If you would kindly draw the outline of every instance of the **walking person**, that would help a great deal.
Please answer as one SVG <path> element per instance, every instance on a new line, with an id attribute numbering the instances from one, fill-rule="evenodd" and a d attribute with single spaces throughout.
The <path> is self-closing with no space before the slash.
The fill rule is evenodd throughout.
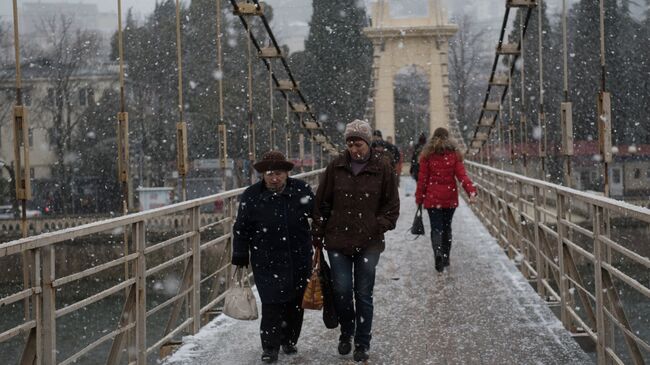
<path id="1" fill-rule="evenodd" d="M 427 139 L 425 133 L 420 133 L 417 144 L 415 145 L 413 153 L 411 157 L 410 175 L 412 176 L 414 180 L 418 181 L 419 163 L 419 158 L 422 151 L 426 143 Z"/>
<path id="2" fill-rule="evenodd" d="M 317 190 L 312 226 L 315 247 L 324 247 L 327 251 L 331 269 L 336 311 L 341 328 L 338 349 L 339 354 L 346 355 L 351 352 L 353 338 L 355 347 L 353 357 L 355 361 L 364 361 L 369 358 L 368 351 L 370 347 L 373 312 L 373 291 L 375 280 L 375 271 L 381 252 L 385 249 L 384 232 L 394 229 L 399 215 L 399 197 L 393 169 L 389 162 L 378 154 L 371 151 L 372 129 L 367 122 L 356 120 L 346 125 L 344 134 L 347 149 L 328 165 Z"/>
<path id="3" fill-rule="evenodd" d="M 460 181 L 462 186 L 469 196 L 469 200 L 472 205 L 475 201 L 476 190 L 466 173 L 463 163 L 463 157 L 455 142 L 450 138 L 448 130 L 444 128 L 437 128 L 431 139 L 424 147 L 419 160 L 419 168 L 415 198 L 417 205 L 422 205 L 428 211 L 431 227 L 431 240 L 435 258 L 435 269 L 441 274 L 450 264 L 450 254 L 452 242 L 452 235 L 451 224 L 454 212 L 458 204 L 458 190 L 456 180 Z"/>
<path id="4" fill-rule="evenodd" d="M 298 352 L 296 346 L 300 334 L 304 312 L 301 306 L 306 283 L 312 269 L 312 246 L 308 219 L 312 213 L 314 197 L 310 186 L 303 181 L 287 177 L 294 165 L 286 159 L 282 153 L 275 151 L 265 153 L 262 160 L 254 164 L 255 170 L 263 175 L 263 180 L 248 187 L 242 195 L 234 228 L 232 264 L 238 266 L 247 266 L 251 264 L 255 281 L 262 303 L 262 313 L 260 331 L 263 353 L 261 358 L 264 363 L 271 363 L 277 361 L 280 347 L 286 355 Z"/>

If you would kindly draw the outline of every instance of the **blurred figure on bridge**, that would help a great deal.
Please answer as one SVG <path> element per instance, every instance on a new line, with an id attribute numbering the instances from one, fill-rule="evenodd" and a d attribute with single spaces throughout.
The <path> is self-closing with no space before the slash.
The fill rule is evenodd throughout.
<path id="1" fill-rule="evenodd" d="M 414 147 L 413 153 L 411 159 L 410 174 L 416 181 L 418 180 L 419 164 L 419 159 L 427 140 L 426 134 L 422 132 L 419 136 L 417 144 Z"/>
<path id="2" fill-rule="evenodd" d="M 417 205 L 423 205 L 429 214 L 431 229 L 431 240 L 435 258 L 435 269 L 441 274 L 450 263 L 450 253 L 452 241 L 452 232 L 451 225 L 454 212 L 458 204 L 458 189 L 456 180 L 460 181 L 468 195 L 471 203 L 475 203 L 476 190 L 466 173 L 463 163 L 463 157 L 455 142 L 449 136 L 448 130 L 444 128 L 437 128 L 431 139 L 424 147 L 419 160 L 419 168 L 415 198 Z"/>
<path id="3" fill-rule="evenodd" d="M 373 290 L 375 279 L 375 269 L 381 253 L 385 249 L 384 232 L 394 229 L 399 215 L 399 198 L 394 171 L 387 160 L 371 150 L 372 129 L 366 121 L 356 120 L 346 125 L 344 134 L 347 149 L 328 165 L 317 190 L 312 226 L 314 246 L 327 249 L 331 269 L 336 311 L 341 328 L 338 351 L 342 355 L 350 354 L 352 347 L 351 343 L 353 336 L 355 347 L 353 357 L 355 361 L 367 361 L 370 346 L 373 311 Z"/>
<path id="4" fill-rule="evenodd" d="M 383 155 L 390 163 L 394 170 L 397 181 L 398 188 L 399 186 L 399 177 L 401 173 L 401 155 L 400 151 L 397 146 L 392 143 L 392 138 L 388 141 L 383 139 L 382 131 L 376 129 L 373 133 L 372 141 L 370 146 L 373 151 Z"/>
<path id="5" fill-rule="evenodd" d="M 260 333 L 263 351 L 262 362 L 269 363 L 277 361 L 280 346 L 285 354 L 293 354 L 297 352 L 296 344 L 299 338 L 304 314 L 301 304 L 308 277 L 312 270 L 312 247 L 308 218 L 311 217 L 314 198 L 311 187 L 304 181 L 287 177 L 294 165 L 286 159 L 284 155 L 277 151 L 270 151 L 263 155 L 263 159 L 254 164 L 255 170 L 263 175 L 263 180 L 248 187 L 242 195 L 234 228 L 232 264 L 238 266 L 248 266 L 250 256 L 250 262 L 262 304 L 262 313 Z"/>

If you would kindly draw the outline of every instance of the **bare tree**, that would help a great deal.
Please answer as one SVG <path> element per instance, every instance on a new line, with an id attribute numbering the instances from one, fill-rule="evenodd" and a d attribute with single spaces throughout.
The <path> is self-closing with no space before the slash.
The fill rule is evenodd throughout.
<path id="1" fill-rule="evenodd" d="M 456 115 L 462 128 L 472 125 L 478 116 L 479 105 L 486 80 L 480 76 L 489 68 L 488 54 L 483 47 L 485 43 L 485 30 L 478 27 L 476 19 L 468 15 L 464 15 L 458 19 L 459 32 L 450 40 L 449 55 L 449 64 L 451 97 L 456 109 Z"/>
<path id="2" fill-rule="evenodd" d="M 75 29 L 73 18 L 64 15 L 42 20 L 41 31 L 48 36 L 47 42 L 51 47 L 45 50 L 41 59 L 41 66 L 47 89 L 47 96 L 39 105 L 44 115 L 51 115 L 50 140 L 57 159 L 53 171 L 53 176 L 57 182 L 61 184 L 61 197 L 62 207 L 65 213 L 69 213 L 72 207 L 71 178 L 71 168 L 75 155 L 72 144 L 72 137 L 76 127 L 81 120 L 80 113 L 74 113 L 72 103 L 73 97 L 78 90 L 79 85 L 78 76 L 84 69 L 92 64 L 97 52 L 97 36 L 93 33 L 87 31 Z"/>

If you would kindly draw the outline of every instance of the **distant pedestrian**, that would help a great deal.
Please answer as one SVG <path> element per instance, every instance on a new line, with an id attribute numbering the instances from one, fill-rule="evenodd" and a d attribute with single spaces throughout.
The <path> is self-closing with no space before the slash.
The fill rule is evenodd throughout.
<path id="1" fill-rule="evenodd" d="M 400 183 L 399 178 L 401 172 L 401 154 L 399 148 L 392 143 L 392 139 L 389 135 L 389 140 L 384 140 L 381 130 L 375 130 L 373 133 L 372 141 L 370 146 L 373 151 L 378 153 L 388 160 L 393 168 L 397 182 L 398 188 Z"/>
<path id="2" fill-rule="evenodd" d="M 247 188 L 242 195 L 234 230 L 232 264 L 238 266 L 247 266 L 250 262 L 262 304 L 262 313 L 260 333 L 263 350 L 262 361 L 268 364 L 277 361 L 280 347 L 287 354 L 297 353 L 296 344 L 300 335 L 304 312 L 301 306 L 303 295 L 311 269 L 312 247 L 308 218 L 312 215 L 313 197 L 311 186 L 300 180 L 291 178 L 287 175 L 294 165 L 286 159 L 282 153 L 275 151 L 265 153 L 261 161 L 254 164 L 255 171 L 263 174 L 263 180 Z"/>
<path id="3" fill-rule="evenodd" d="M 418 178 L 419 166 L 419 161 L 420 155 L 426 143 L 427 137 L 426 139 L 426 134 L 422 133 L 419 136 L 417 144 L 415 145 L 413 153 L 411 159 L 410 174 L 417 182 Z"/>
<path id="4" fill-rule="evenodd" d="M 463 163 L 463 157 L 456 144 L 449 136 L 448 130 L 444 128 L 437 128 L 431 139 L 424 147 L 419 162 L 419 168 L 415 198 L 418 205 L 423 205 L 428 211 L 431 227 L 431 240 L 435 258 L 435 267 L 438 272 L 443 273 L 445 267 L 450 266 L 450 253 L 452 242 L 452 234 L 451 225 L 454 212 L 458 204 L 458 190 L 456 180 L 459 180 L 469 196 L 469 202 L 473 204 L 475 200 L 476 190 L 466 173 Z"/>
<path id="5" fill-rule="evenodd" d="M 375 281 L 375 271 L 381 252 L 385 249 L 384 232 L 394 229 L 399 215 L 399 197 L 393 170 L 388 161 L 370 150 L 372 131 L 368 123 L 360 120 L 356 120 L 346 125 L 344 136 L 348 149 L 328 165 L 317 190 L 312 227 L 315 247 L 323 246 L 327 250 L 331 268 L 336 311 L 341 328 L 338 349 L 339 354 L 344 355 L 351 353 L 353 337 L 355 346 L 353 357 L 355 361 L 364 361 L 369 358 L 368 351 L 370 347 L 373 312 L 373 289 Z"/>

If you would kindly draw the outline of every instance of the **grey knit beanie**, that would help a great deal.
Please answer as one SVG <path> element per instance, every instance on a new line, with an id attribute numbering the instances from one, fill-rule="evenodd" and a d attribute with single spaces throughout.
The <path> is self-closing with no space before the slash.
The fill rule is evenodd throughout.
<path id="1" fill-rule="evenodd" d="M 372 138 L 372 130 L 371 126 L 367 122 L 357 119 L 347 124 L 345 129 L 344 136 L 346 141 L 351 138 L 355 137 L 364 140 L 369 146 Z"/>

